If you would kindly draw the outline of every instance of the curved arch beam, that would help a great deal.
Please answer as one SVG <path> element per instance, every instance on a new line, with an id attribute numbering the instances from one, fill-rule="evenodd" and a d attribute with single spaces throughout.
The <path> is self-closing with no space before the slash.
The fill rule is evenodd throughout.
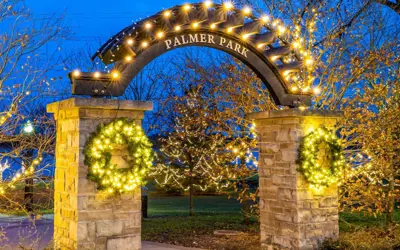
<path id="1" fill-rule="evenodd" d="M 295 74 L 304 66 L 294 50 L 282 36 L 282 26 L 266 22 L 263 18 L 259 19 L 248 13 L 232 8 L 227 9 L 224 5 L 214 4 L 212 8 L 199 4 L 174 7 L 125 28 L 103 45 L 95 55 L 107 64 L 115 63 L 112 73 L 88 73 L 74 72 L 69 74 L 73 85 L 73 94 L 79 95 L 102 96 L 121 96 L 131 81 L 146 65 L 159 56 L 173 49 L 188 46 L 201 46 L 214 48 L 228 53 L 242 61 L 254 71 L 267 87 L 277 105 L 294 106 L 301 104 L 310 105 L 311 101 L 310 93 L 295 94 L 290 92 L 284 78 L 291 79 L 290 75 Z M 273 27 L 279 30 L 274 32 Z"/>

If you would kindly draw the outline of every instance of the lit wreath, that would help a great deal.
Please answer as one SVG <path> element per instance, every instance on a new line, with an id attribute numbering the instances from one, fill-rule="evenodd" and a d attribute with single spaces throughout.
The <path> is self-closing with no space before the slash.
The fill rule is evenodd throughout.
<path id="1" fill-rule="evenodd" d="M 89 167 L 88 178 L 98 184 L 97 187 L 100 190 L 106 190 L 110 193 L 121 193 L 133 190 L 144 183 L 144 179 L 147 175 L 148 170 L 152 167 L 153 156 L 152 145 L 140 126 L 136 125 L 135 121 L 129 121 L 124 118 L 119 118 L 106 125 L 104 124 L 99 125 L 97 131 L 91 135 L 85 145 L 84 151 L 85 159 L 85 164 Z M 112 156 L 113 145 L 126 145 L 129 153 L 126 160 L 130 166 L 119 170 L 117 165 L 110 164 Z"/>
<path id="2" fill-rule="evenodd" d="M 304 137 L 301 143 L 299 153 L 299 158 L 298 162 L 299 166 L 298 171 L 302 173 L 312 188 L 319 190 L 329 186 L 337 181 L 345 162 L 343 153 L 343 149 L 339 140 L 334 132 L 324 127 L 320 127 Z M 329 167 L 323 168 L 318 162 L 319 145 L 324 142 L 327 148 L 330 152 L 330 156 Z"/>

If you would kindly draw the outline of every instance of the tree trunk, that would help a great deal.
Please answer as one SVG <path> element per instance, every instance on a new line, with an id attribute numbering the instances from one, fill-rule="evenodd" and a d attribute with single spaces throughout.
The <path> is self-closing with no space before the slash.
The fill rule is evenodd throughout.
<path id="1" fill-rule="evenodd" d="M 192 216 L 194 215 L 194 209 L 193 192 L 194 192 L 193 187 L 193 177 L 191 172 L 190 177 L 190 181 L 189 192 L 190 190 L 189 194 L 190 204 L 189 203 L 190 209 L 189 215 Z"/>
<path id="2" fill-rule="evenodd" d="M 34 181 L 33 177 L 29 177 L 25 179 L 24 196 L 24 202 L 25 208 L 30 214 L 33 210 L 33 203 Z M 29 149 L 26 153 L 26 159 L 27 157 L 26 163 L 26 167 L 28 168 L 30 164 L 27 163 L 32 161 L 33 154 L 33 150 L 31 150 Z M 24 169 L 27 170 L 29 169 Z"/>
<path id="3" fill-rule="evenodd" d="M 34 181 L 32 177 L 25 179 L 24 197 L 25 204 L 25 208 L 30 214 L 33 210 L 33 189 Z"/>
<path id="4" fill-rule="evenodd" d="M 387 192 L 388 198 L 386 212 L 386 219 L 385 217 L 386 227 L 388 227 L 394 220 L 395 202 L 394 198 L 395 197 L 391 196 L 394 190 L 394 178 L 391 178 L 389 181 L 388 194 Z"/>

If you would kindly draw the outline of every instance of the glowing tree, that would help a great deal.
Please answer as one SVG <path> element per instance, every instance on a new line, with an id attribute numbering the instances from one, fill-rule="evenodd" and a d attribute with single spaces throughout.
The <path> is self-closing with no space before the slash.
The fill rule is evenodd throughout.
<path id="1" fill-rule="evenodd" d="M 157 182 L 162 185 L 171 185 L 182 189 L 189 192 L 190 198 L 190 215 L 194 215 L 194 206 L 193 197 L 195 190 L 205 191 L 211 188 L 218 191 L 225 187 L 230 186 L 230 180 L 236 178 L 231 169 L 234 165 L 234 161 L 240 153 L 239 148 L 233 148 L 234 141 L 223 131 L 222 118 L 218 118 L 219 112 L 217 104 L 209 101 L 202 96 L 206 90 L 198 86 L 192 86 L 182 97 L 176 98 L 169 104 L 172 112 L 175 114 L 174 125 L 174 131 L 170 132 L 167 136 L 161 139 L 161 147 L 159 155 L 159 161 L 157 165 L 157 170 L 155 174 Z"/>
<path id="2" fill-rule="evenodd" d="M 341 208 L 356 211 L 363 211 L 375 215 L 384 213 L 387 227 L 394 221 L 394 214 L 400 200 L 400 114 L 400 72 L 399 68 L 400 62 L 398 58 L 399 47 L 395 51 L 391 45 L 374 52 L 369 53 L 375 63 L 368 68 L 368 79 L 370 83 L 359 87 L 355 90 L 356 94 L 351 98 L 347 98 L 343 108 L 347 117 L 344 121 L 345 129 L 341 130 L 346 144 L 348 160 L 348 167 L 344 173 L 341 183 Z"/>

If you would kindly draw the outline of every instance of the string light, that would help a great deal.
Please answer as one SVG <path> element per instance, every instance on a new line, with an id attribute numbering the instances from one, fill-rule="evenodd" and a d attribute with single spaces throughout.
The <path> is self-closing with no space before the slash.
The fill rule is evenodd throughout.
<path id="1" fill-rule="evenodd" d="M 172 14 L 171 11 L 168 10 L 164 12 L 164 17 L 168 18 L 171 17 Z"/>
<path id="2" fill-rule="evenodd" d="M 281 35 L 285 33 L 286 29 L 284 26 L 280 25 L 279 27 L 278 25 L 278 31 L 280 35 L 281 33 Z"/>
<path id="3" fill-rule="evenodd" d="M 243 13 L 246 15 L 250 15 L 252 11 L 250 7 L 247 6 L 243 8 Z"/>
<path id="4" fill-rule="evenodd" d="M 73 76 L 75 77 L 79 77 L 81 75 L 81 71 L 77 69 L 73 71 Z"/>
<path id="5" fill-rule="evenodd" d="M 149 44 L 147 41 L 143 41 L 141 45 L 142 47 L 143 48 L 147 48 Z"/>
<path id="6" fill-rule="evenodd" d="M 271 58 L 270 56 L 270 60 L 273 62 L 274 62 L 280 57 L 276 56 L 272 56 Z"/>
<path id="7" fill-rule="evenodd" d="M 120 73 L 118 71 L 114 70 L 111 75 L 114 80 L 118 79 L 120 77 Z"/>
<path id="8" fill-rule="evenodd" d="M 145 25 L 146 30 L 150 30 L 152 28 L 152 24 L 149 22 L 148 21 Z"/>
<path id="9" fill-rule="evenodd" d="M 298 41 L 296 41 L 292 43 L 292 47 L 296 49 L 300 47 L 300 45 Z"/>
<path id="10" fill-rule="evenodd" d="M 292 41 L 282 41 L 286 44 L 290 44 L 292 49 L 296 49 L 299 54 L 303 55 L 304 68 L 310 71 L 314 62 L 307 49 L 303 43 L 304 39 L 300 37 L 301 26 L 296 25 L 292 34 L 291 30 L 286 28 L 279 19 L 271 19 L 269 15 L 264 14 L 259 19 L 259 23 L 266 24 L 272 21 L 271 25 L 276 28 L 276 32 L 280 35 L 284 35 L 286 31 L 292 35 L 293 39 Z M 283 71 L 283 77 L 288 81 L 303 81 L 303 85 L 310 85 L 312 81 L 310 81 L 312 72 L 307 72 L 304 78 L 302 77 L 289 75 L 289 72 Z M 228 0 L 223 3 L 223 7 L 227 12 L 235 8 L 233 2 Z M 251 14 L 252 10 L 250 6 L 244 6 L 241 11 L 246 16 Z M 150 20 L 144 23 L 144 27 L 147 31 L 153 28 L 154 24 Z M 173 10 L 166 10 L 161 13 L 166 18 L 173 16 Z M 264 49 L 269 42 L 263 42 L 255 44 L 257 49 Z M 289 63 L 295 61 L 294 57 L 283 57 L 282 62 L 285 63 Z M 210 0 L 205 0 L 203 4 L 205 8 L 209 8 L 213 6 L 213 2 Z M 161 39 L 165 37 L 165 32 L 159 30 L 154 37 Z M 188 12 L 194 7 L 189 4 L 182 5 L 182 10 Z M 192 28 L 196 29 L 201 26 L 201 22 L 196 21 L 191 24 Z M 282 56 L 278 54 L 269 58 L 272 63 L 276 61 Z M 240 34 L 243 40 L 247 40 L 253 33 Z M 130 37 L 126 41 L 127 44 L 131 46 L 135 43 L 134 39 Z M 143 41 L 140 45 L 143 49 L 149 46 L 149 41 Z M 236 27 L 227 27 L 226 32 L 229 33 L 233 33 Z M 177 32 L 181 31 L 182 27 L 181 25 L 176 25 L 173 29 Z M 217 28 L 218 23 L 213 23 L 208 26 L 213 30 Z M 81 73 L 76 70 L 71 73 L 75 77 L 79 77 Z M 315 24 L 315 21 L 310 21 L 307 26 L 312 28 Z M 131 56 L 126 56 L 125 61 L 129 62 L 133 60 Z M 95 73 L 92 75 L 95 79 L 100 77 L 99 73 Z M 5 119 L 4 117 L 0 117 L 0 125 Z M 320 91 L 317 89 L 313 89 L 314 94 L 315 93 Z"/>
<path id="11" fill-rule="evenodd" d="M 39 165 L 40 163 L 43 159 L 41 155 L 38 155 L 37 158 L 34 159 L 29 167 L 25 167 L 24 169 L 26 170 L 21 173 L 16 173 L 14 177 L 9 182 L 4 185 L 3 184 L 0 188 L 0 193 L 3 194 L 4 194 L 7 189 L 12 189 L 16 188 L 16 185 L 15 184 L 25 178 L 29 178 L 30 176 L 34 174 L 35 169 L 34 165 Z M 1 163 L 0 165 L 1 169 L 2 169 L 0 172 L 4 171 L 7 168 L 1 167 Z M 0 175 L 0 180 L 2 178 L 1 173 Z"/>
<path id="12" fill-rule="evenodd" d="M 233 3 L 228 1 L 226 3 L 225 1 L 223 5 L 225 9 L 226 10 L 230 10 L 234 8 Z"/>
<path id="13" fill-rule="evenodd" d="M 314 94 L 316 94 L 316 95 L 321 93 L 321 89 L 319 87 L 315 87 L 313 90 Z"/>
<path id="14" fill-rule="evenodd" d="M 133 45 L 134 44 L 134 40 L 131 38 L 130 37 L 127 41 L 128 46 L 129 45 Z"/>
<path id="15" fill-rule="evenodd" d="M 192 25 L 193 28 L 197 29 L 199 27 L 199 23 L 198 22 L 194 22 Z"/>
<path id="16" fill-rule="evenodd" d="M 305 60 L 305 64 L 308 66 L 312 65 L 313 63 L 313 59 L 312 58 L 308 58 Z M 306 53 L 305 55 L 307 55 Z"/>
<path id="17" fill-rule="evenodd" d="M 132 60 L 132 56 L 126 56 L 125 59 L 126 62 L 131 62 Z"/>
<path id="18" fill-rule="evenodd" d="M 317 129 L 312 131 L 306 136 L 303 139 L 300 146 L 299 161 L 300 163 L 299 170 L 304 176 L 309 183 L 311 188 L 317 191 L 323 191 L 324 188 L 336 183 L 341 172 L 345 164 L 345 161 L 341 144 L 334 131 L 330 130 L 325 127 L 320 127 Z M 330 152 L 329 162 L 327 168 L 323 168 L 317 161 L 321 143 L 325 143 L 326 147 L 328 147 Z"/>
<path id="19" fill-rule="evenodd" d="M 206 8 L 209 8 L 213 5 L 212 1 L 211 1 L 208 0 L 204 2 L 204 4 Z"/>
<path id="20" fill-rule="evenodd" d="M 299 108 L 301 111 L 305 111 L 307 108 L 307 106 L 302 106 L 304 105 L 300 106 Z"/>
<path id="21" fill-rule="evenodd" d="M 164 33 L 165 32 L 161 31 L 157 33 L 157 37 L 160 39 L 164 37 Z"/>
<path id="22" fill-rule="evenodd" d="M 85 161 L 89 166 L 88 178 L 96 182 L 99 190 L 106 190 L 111 194 L 117 192 L 121 193 L 131 191 L 139 187 L 145 183 L 144 181 L 148 171 L 152 166 L 153 155 L 152 150 L 152 145 L 144 133 L 140 126 L 136 125 L 135 121 L 129 121 L 124 118 L 120 118 L 98 129 L 98 132 L 95 132 L 86 143 L 84 149 Z M 113 164 L 109 164 L 111 159 L 107 156 L 113 149 L 112 144 L 122 145 L 120 144 L 127 144 L 129 154 L 135 157 L 135 161 L 129 161 L 129 167 L 127 168 L 116 170 Z"/>
<path id="23" fill-rule="evenodd" d="M 245 34 L 241 37 L 245 40 L 247 40 L 250 36 L 250 34 Z"/>
<path id="24" fill-rule="evenodd" d="M 270 21 L 270 17 L 266 15 L 264 15 L 261 17 L 261 21 L 265 24 Z"/>

